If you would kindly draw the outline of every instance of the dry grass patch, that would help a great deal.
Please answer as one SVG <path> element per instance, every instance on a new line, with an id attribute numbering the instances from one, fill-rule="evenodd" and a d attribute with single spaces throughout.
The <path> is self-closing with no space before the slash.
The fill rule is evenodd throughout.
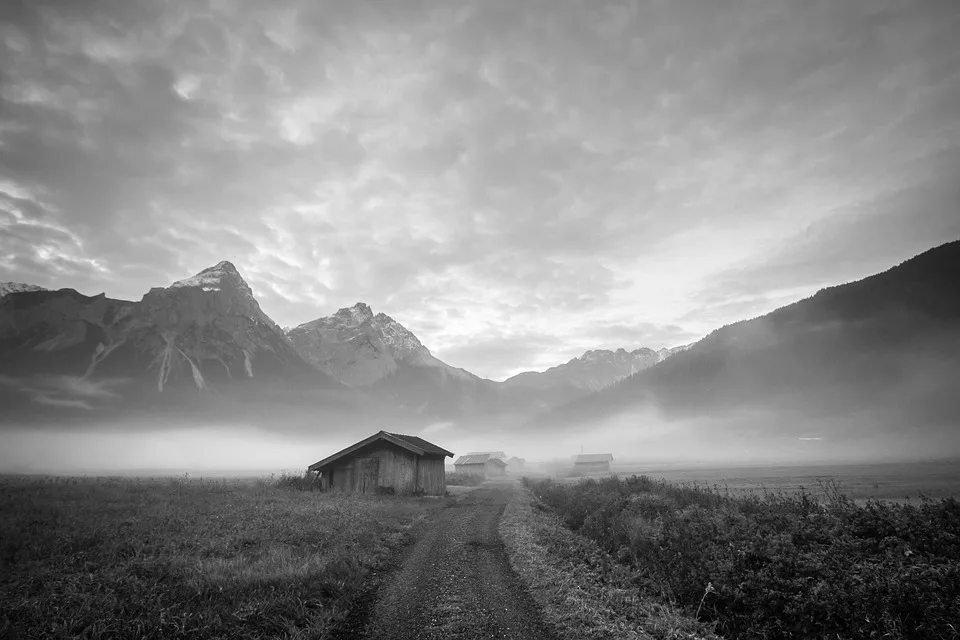
<path id="1" fill-rule="evenodd" d="M 319 638 L 345 614 L 369 570 L 405 539 L 410 526 L 443 501 L 393 497 L 346 496 L 299 490 L 284 478 L 253 481 L 226 480 L 83 478 L 2 478 L 0 486 L 0 638 Z"/>
<path id="2" fill-rule="evenodd" d="M 684 616 L 674 607 L 641 596 L 628 571 L 599 549 L 595 543 L 567 529 L 557 517 L 525 488 L 518 486 L 512 499 L 505 509 L 500 526 L 500 533 L 507 547 L 512 566 L 526 583 L 549 623 L 566 639 L 617 638 L 626 640 L 657 639 L 711 640 L 718 637 L 711 633 L 708 626 Z"/>

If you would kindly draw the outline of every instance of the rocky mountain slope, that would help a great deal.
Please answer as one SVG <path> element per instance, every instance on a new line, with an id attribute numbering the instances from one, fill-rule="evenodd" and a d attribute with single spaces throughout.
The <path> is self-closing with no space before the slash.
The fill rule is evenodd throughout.
<path id="1" fill-rule="evenodd" d="M 541 372 L 525 372 L 514 376 L 504 381 L 506 387 L 523 387 L 541 389 L 552 387 L 562 387 L 587 391 L 596 391 L 609 386 L 620 380 L 652 366 L 688 347 L 682 346 L 671 349 L 662 349 L 658 351 L 643 347 L 629 352 L 622 348 L 615 350 L 588 350 L 581 356 Z"/>
<path id="2" fill-rule="evenodd" d="M 596 350 L 542 373 L 531 372 L 520 374 L 501 383 L 481 378 L 465 370 L 453 367 L 436 358 L 411 331 L 386 314 L 373 312 L 367 304 L 360 302 L 351 307 L 340 309 L 334 314 L 305 323 L 287 331 L 287 336 L 303 358 L 323 372 L 349 386 L 368 391 L 417 416 L 445 419 L 459 419 L 478 416 L 528 415 L 609 385 L 621 378 L 658 363 L 671 354 L 671 350 L 638 349 L 633 352 Z"/>
<path id="3" fill-rule="evenodd" d="M 45 289 L 36 285 L 12 282 L 0 282 L 0 299 L 10 293 L 17 293 L 27 291 L 45 291 Z"/>
<path id="4" fill-rule="evenodd" d="M 288 331 L 287 336 L 303 358 L 325 373 L 349 386 L 364 389 L 390 401 L 402 409 L 420 416 L 450 418 L 497 410 L 500 404 L 497 384 L 445 363 L 434 357 L 415 335 L 388 315 L 382 313 L 374 314 L 367 304 L 358 303 L 352 307 L 341 309 L 334 314 L 298 326 Z"/>
<path id="5" fill-rule="evenodd" d="M 248 399 L 269 388 L 337 389 L 343 386 L 306 363 L 272 320 L 261 309 L 246 282 L 231 263 L 225 261 L 168 287 L 151 289 L 139 302 L 113 300 L 101 295 L 89 297 L 67 288 L 57 291 L 19 291 L 0 299 L 0 375 L 4 375 L 6 395 L 18 396 L 22 404 L 89 410 L 99 407 L 136 403 L 151 406 L 184 402 L 195 403 L 242 387 Z"/>
<path id="6" fill-rule="evenodd" d="M 292 408 L 334 404 L 366 416 L 418 420 L 523 419 L 660 360 L 665 356 L 643 348 L 632 353 L 595 350 L 543 374 L 525 374 L 503 384 L 486 380 L 436 359 L 412 332 L 385 313 L 376 314 L 363 302 L 285 331 L 263 312 L 252 291 L 233 264 L 224 261 L 166 287 L 154 287 L 136 302 L 84 295 L 68 288 L 53 292 L 29 285 L 9 285 L 0 303 L 0 395 L 24 411 L 93 411 L 129 407 L 158 411 L 236 411 L 245 406 L 268 415 L 274 410 L 286 415 Z"/>
<path id="7" fill-rule="evenodd" d="M 349 308 L 341 309 L 333 315 L 303 324 L 288 331 L 287 336 L 303 358 L 322 371 L 351 386 L 368 386 L 396 373 L 402 365 L 438 368 L 445 371 L 447 375 L 464 379 L 480 379 L 464 370 L 452 367 L 435 358 L 414 334 L 386 314 L 380 313 L 374 315 L 369 306 L 361 302 Z"/>
<path id="8" fill-rule="evenodd" d="M 953 242 L 925 252 L 885 272 L 859 281 L 822 290 L 815 295 L 761 317 L 720 328 L 684 352 L 605 389 L 536 418 L 529 426 L 556 429 L 596 428 L 613 424 L 641 429 L 659 421 L 710 424 L 729 438 L 733 429 L 745 429 L 756 439 L 778 438 L 793 442 L 846 444 L 867 447 L 911 447 L 911 432 L 927 443 L 940 442 L 958 452 L 960 401 L 960 242 Z"/>

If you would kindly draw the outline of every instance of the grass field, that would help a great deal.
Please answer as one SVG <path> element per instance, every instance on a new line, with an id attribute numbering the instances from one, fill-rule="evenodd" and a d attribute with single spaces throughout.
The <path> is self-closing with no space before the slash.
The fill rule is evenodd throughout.
<path id="1" fill-rule="evenodd" d="M 688 483 L 718 487 L 739 493 L 787 492 L 792 493 L 802 490 L 815 495 L 823 495 L 822 485 L 839 486 L 846 496 L 861 503 L 868 499 L 900 502 L 920 500 L 921 495 L 934 499 L 960 496 L 960 460 L 942 461 L 923 462 L 806 466 L 758 466 L 721 468 L 711 467 L 676 467 L 615 462 L 611 466 L 612 473 L 624 477 L 637 474 L 665 480 L 672 483 Z"/>
<path id="2" fill-rule="evenodd" d="M 698 621 L 713 623 L 722 637 L 740 638 L 853 639 L 882 638 L 920 640 L 960 638 L 960 501 L 953 498 L 912 500 L 908 502 L 855 501 L 827 479 L 821 496 L 789 492 L 783 484 L 762 494 L 752 490 L 739 491 L 702 484 L 676 484 L 646 476 L 612 477 L 574 481 L 548 479 L 525 482 L 535 496 L 573 531 L 590 540 L 615 561 L 604 570 L 615 578 L 625 568 L 632 586 L 647 598 L 675 606 Z"/>
<path id="3" fill-rule="evenodd" d="M 369 569 L 402 541 L 414 521 L 441 505 L 443 500 L 390 497 L 339 496 L 300 490 L 295 478 L 243 480 L 102 478 L 0 477 L 0 638 L 319 638 L 346 610 Z"/>

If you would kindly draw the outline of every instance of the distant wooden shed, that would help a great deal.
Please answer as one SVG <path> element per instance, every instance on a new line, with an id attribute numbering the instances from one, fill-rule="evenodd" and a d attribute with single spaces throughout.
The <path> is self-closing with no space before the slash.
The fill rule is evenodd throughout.
<path id="1" fill-rule="evenodd" d="M 373 493 L 383 489 L 392 489 L 397 493 L 435 495 L 444 495 L 446 491 L 444 460 L 454 454 L 419 437 L 381 431 L 365 439 L 311 465 L 308 470 L 318 474 L 321 489 L 363 493 Z"/>
<path id="2" fill-rule="evenodd" d="M 573 475 L 606 474 L 610 473 L 610 462 L 614 460 L 612 454 L 606 453 L 601 454 L 581 454 L 573 457 L 573 461 L 574 465 L 573 470 Z"/>
<path id="3" fill-rule="evenodd" d="M 514 456 L 507 459 L 505 464 L 507 465 L 506 469 L 508 473 L 518 473 L 524 471 L 526 459 Z"/>
<path id="4" fill-rule="evenodd" d="M 458 458 L 454 463 L 455 470 L 460 473 L 467 475 L 483 477 L 483 478 L 506 475 L 506 462 L 495 454 L 500 452 L 488 452 L 486 453 L 474 453 L 465 455 Z"/>

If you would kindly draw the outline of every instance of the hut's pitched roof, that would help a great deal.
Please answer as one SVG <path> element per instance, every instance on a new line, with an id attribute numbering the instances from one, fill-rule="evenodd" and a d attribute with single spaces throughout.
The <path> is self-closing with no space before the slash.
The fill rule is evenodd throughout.
<path id="1" fill-rule="evenodd" d="M 454 465 L 477 464 L 485 464 L 487 461 L 506 466 L 506 463 L 501 459 L 492 455 L 491 453 L 474 453 L 461 456 L 454 461 Z"/>
<path id="2" fill-rule="evenodd" d="M 477 451 L 473 452 L 469 452 L 463 455 L 471 456 L 472 455 L 488 455 L 492 458 L 497 458 L 503 460 L 507 460 L 507 455 L 502 451 Z"/>
<path id="3" fill-rule="evenodd" d="M 455 454 L 418 437 L 381 431 L 311 465 L 308 470 L 315 471 L 376 441 L 381 439 L 405 449 L 419 456 L 427 453 L 453 457 Z"/>
<path id="4" fill-rule="evenodd" d="M 417 436 L 413 436 L 400 434 L 395 434 L 391 433 L 390 435 L 403 440 L 414 446 L 424 450 L 427 453 L 429 453 L 453 457 L 454 454 Z"/>
<path id="5" fill-rule="evenodd" d="M 603 454 L 582 454 L 574 456 L 573 459 L 574 464 L 586 463 L 609 462 L 613 460 L 613 454 L 605 453 Z"/>

